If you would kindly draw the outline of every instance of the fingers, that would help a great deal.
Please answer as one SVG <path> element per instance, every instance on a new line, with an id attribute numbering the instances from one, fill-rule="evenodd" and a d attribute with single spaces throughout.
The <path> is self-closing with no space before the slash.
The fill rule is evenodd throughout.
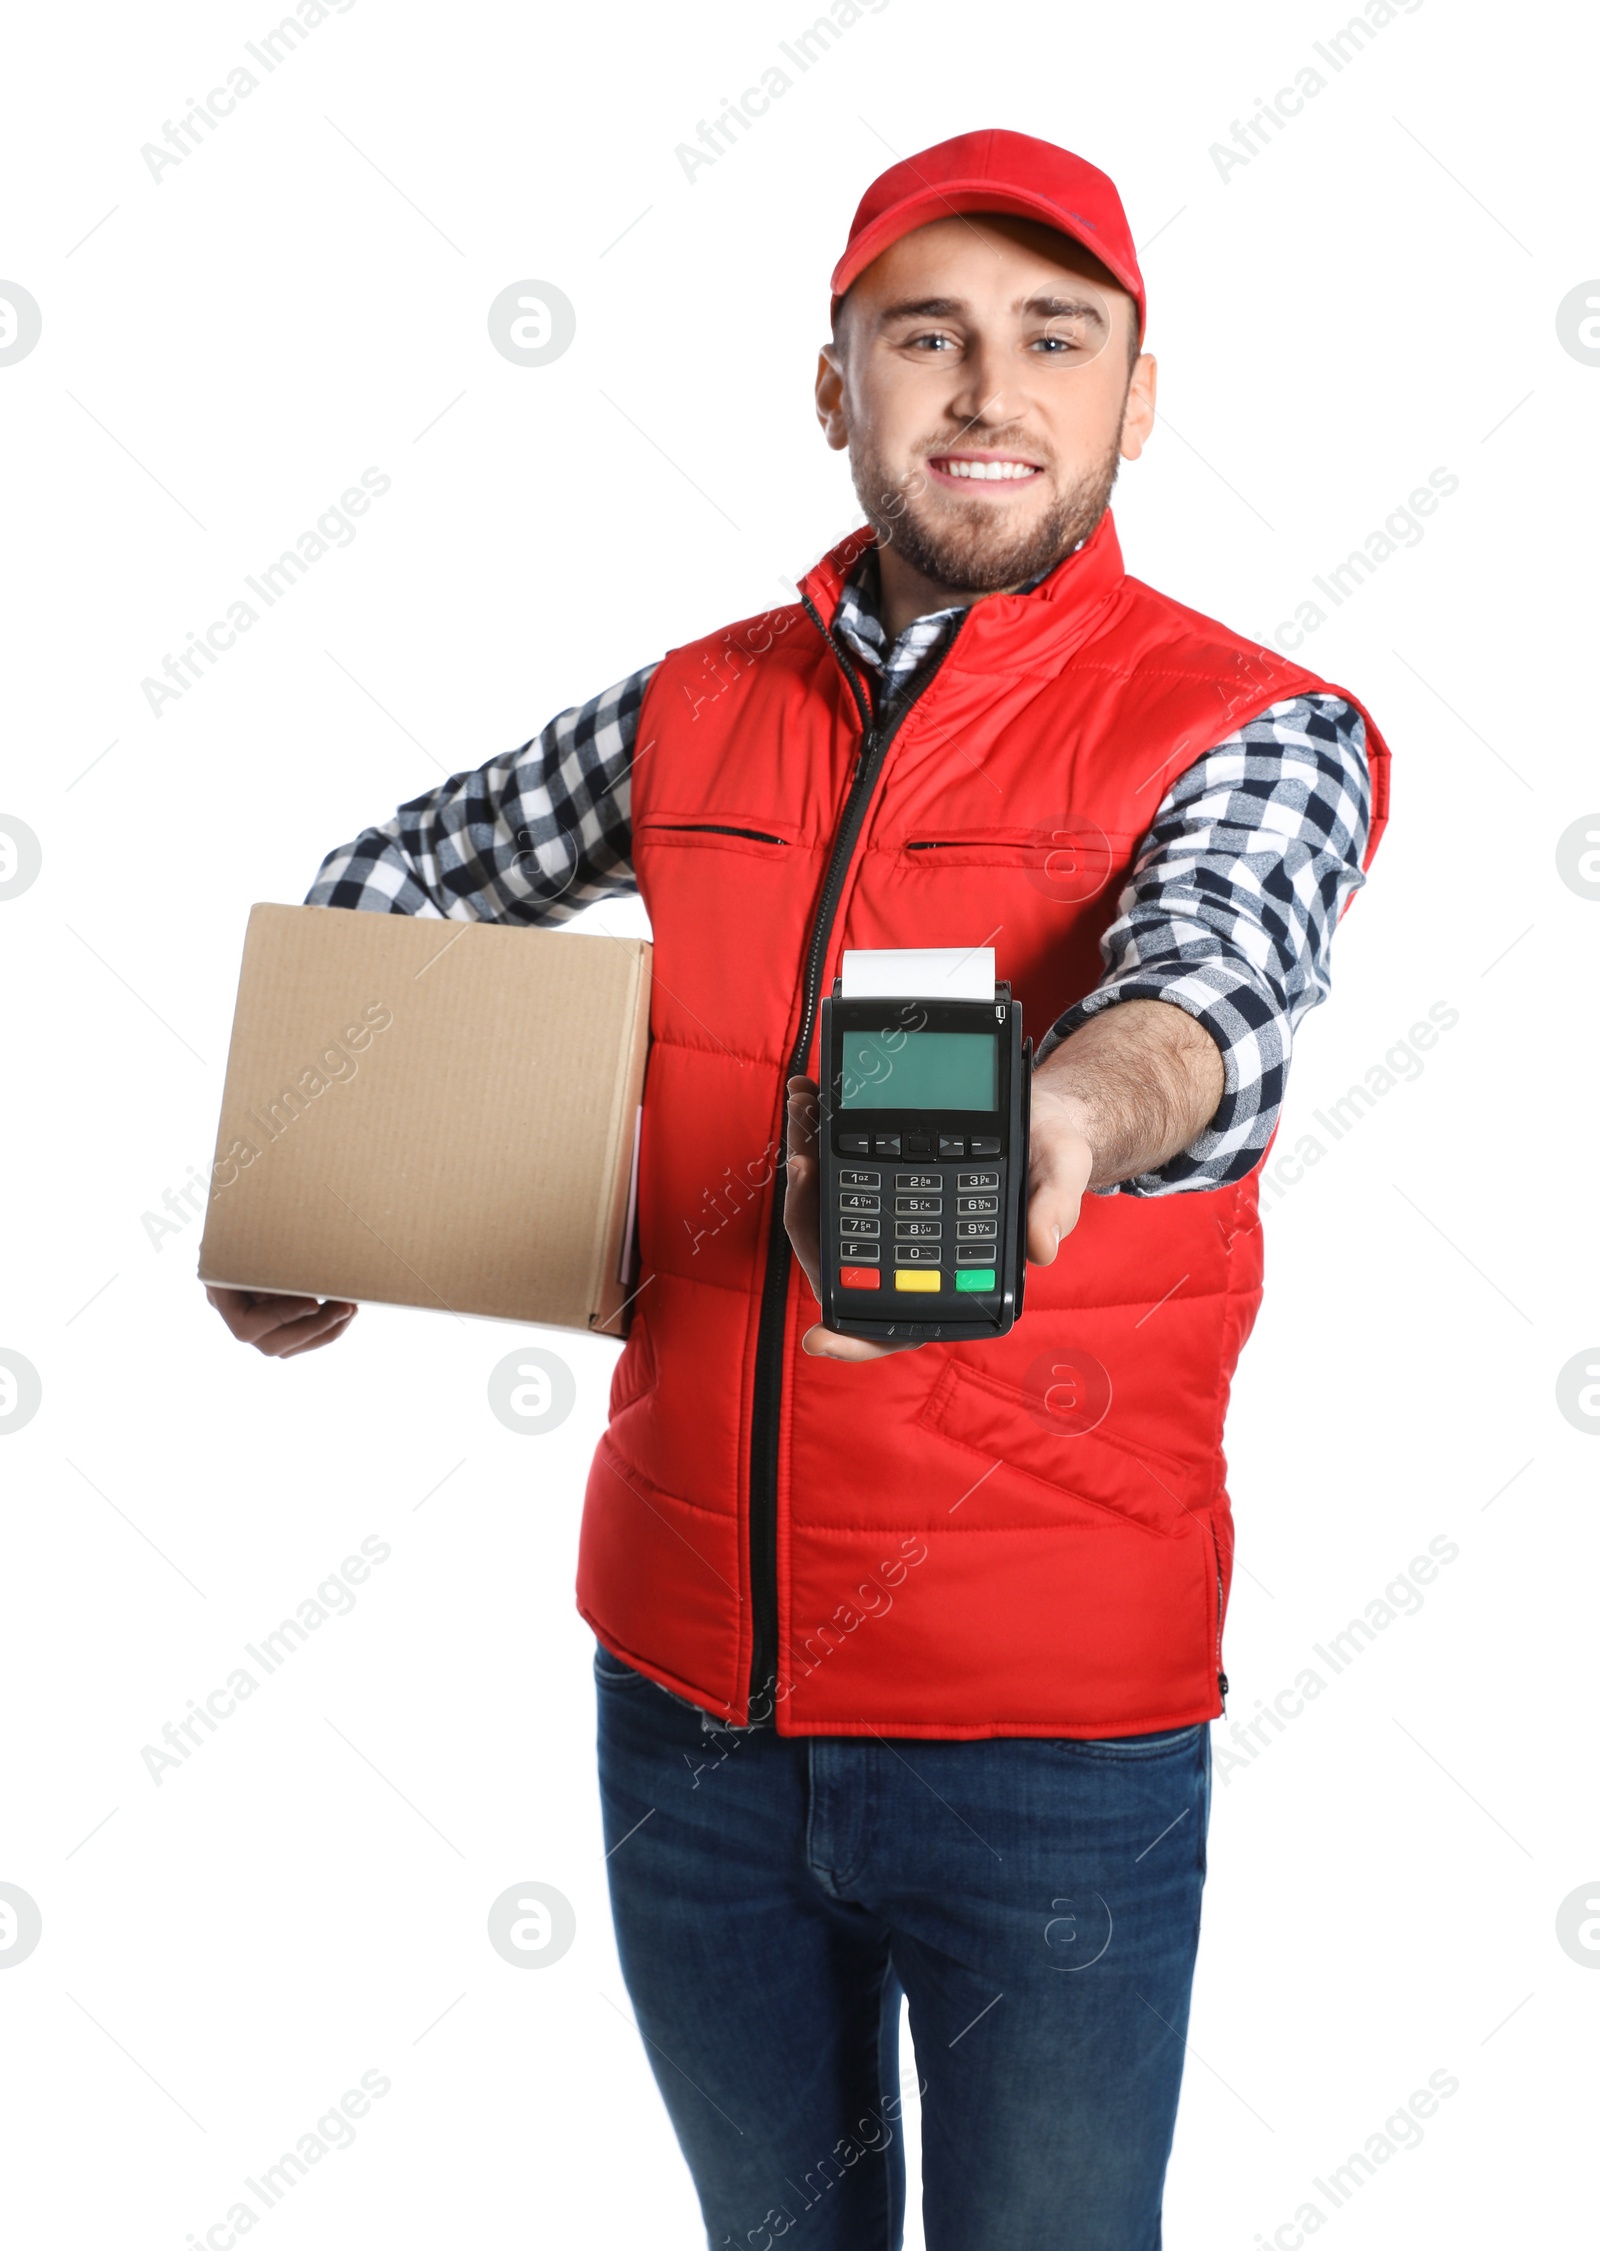
<path id="1" fill-rule="evenodd" d="M 322 1301 L 313 1296 L 259 1292 L 208 1286 L 205 1294 L 234 1336 L 272 1357 L 287 1357 L 339 1335 L 357 1310 L 353 1302 L 334 1299 Z"/>
<path id="2" fill-rule="evenodd" d="M 921 1349 L 919 1341 L 881 1342 L 842 1335 L 818 1324 L 804 1333 L 801 1340 L 802 1350 L 809 1356 L 848 1362 L 872 1360 L 896 1353 Z"/>
<path id="3" fill-rule="evenodd" d="M 814 1081 L 798 1077 L 788 1080 L 787 1105 L 787 1147 L 784 1225 L 794 1252 L 820 1305 L 820 1231 L 816 1137 L 818 1114 L 818 1091 Z"/>
<path id="4" fill-rule="evenodd" d="M 804 1165 L 816 1166 L 817 1136 L 820 1117 L 820 1095 L 816 1082 L 806 1077 L 792 1077 L 787 1083 L 788 1152 L 791 1165 L 798 1159 Z"/>
<path id="5" fill-rule="evenodd" d="M 208 1286 L 206 1292 L 209 1302 L 218 1310 L 231 1333 L 242 1341 L 253 1344 L 284 1321 L 302 1316 L 318 1308 L 320 1301 L 314 1297 L 278 1294 Z"/>
<path id="6" fill-rule="evenodd" d="M 327 1309 L 331 1317 L 320 1321 L 301 1341 L 292 1343 L 271 1355 L 286 1359 L 335 1341 L 344 1334 L 358 1309 L 355 1305 L 347 1304 Z M 270 1351 L 270 1345 L 264 1345 L 261 1349 Z"/>
<path id="7" fill-rule="evenodd" d="M 788 1179 L 785 1203 L 785 1228 L 819 1303 L 821 1266 L 818 1137 L 821 1101 L 816 1081 L 796 1076 L 787 1081 Z M 850 1362 L 874 1360 L 897 1352 L 921 1348 L 915 1342 L 883 1343 L 842 1335 L 818 1323 L 802 1334 L 802 1349 L 808 1356 Z"/>

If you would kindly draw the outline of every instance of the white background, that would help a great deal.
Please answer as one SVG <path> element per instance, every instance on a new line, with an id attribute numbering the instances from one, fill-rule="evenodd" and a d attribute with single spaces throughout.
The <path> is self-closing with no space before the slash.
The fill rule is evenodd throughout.
<path id="1" fill-rule="evenodd" d="M 992 123 L 1060 140 L 1113 173 L 1144 251 L 1164 422 L 1116 501 L 1129 568 L 1180 599 L 1264 637 L 1437 466 L 1460 487 L 1300 653 L 1370 703 L 1395 751 L 1395 822 L 1335 949 L 1335 1000 L 1301 1034 L 1282 1149 L 1438 1002 L 1460 1015 L 1426 1060 L 1268 1211 L 1268 1301 L 1241 1368 L 1229 1436 L 1241 1552 L 1227 1658 L 1244 1720 L 1441 1533 L 1460 1556 L 1304 1713 L 1218 1783 L 1192 2049 L 1166 2210 L 1170 2245 L 1247 2251 L 1436 2069 L 1461 2082 L 1426 2132 L 1328 2221 L 1341 2245 L 1570 2241 L 1581 2211 L 1599 1980 L 1556 1943 L 1557 1906 L 1600 1874 L 1593 1763 L 1596 1438 L 1557 1413 L 1557 1372 L 1600 1337 L 1589 1126 L 1599 906 L 1558 879 L 1556 838 L 1598 805 L 1588 586 L 1599 374 L 1557 341 L 1556 305 L 1600 269 L 1593 189 L 1593 56 L 1563 19 L 1430 0 L 1396 16 L 1263 152 L 1221 178 L 1210 149 L 1348 20 L 1337 6 L 881 6 L 692 184 L 673 152 L 813 19 L 799 0 L 632 12 L 357 4 L 330 18 L 159 185 L 139 152 L 275 23 L 271 7 L 213 3 L 16 15 L 4 59 L 0 272 L 43 306 L 42 342 L 1 376 L 7 684 L 0 806 L 42 839 L 43 875 L 0 909 L 9 1078 L 1 1342 L 40 1370 L 43 1408 L 6 1443 L 0 1875 L 40 1903 L 43 1942 L 5 1978 L 0 2093 L 19 2242 L 179 2251 L 370 2068 L 393 2082 L 359 2130 L 260 2225 L 300 2245 L 704 2239 L 629 2016 L 608 1930 L 592 1760 L 591 1644 L 570 1603 L 580 1497 L 616 1347 L 537 1331 L 576 1371 L 578 1410 L 552 1437 L 513 1434 L 489 1415 L 485 1379 L 520 1331 L 367 1307 L 338 1348 L 278 1366 L 232 1343 L 193 1280 L 198 1221 L 153 1248 L 142 1216 L 209 1159 L 248 905 L 301 898 L 325 849 L 680 640 L 768 605 L 856 515 L 808 404 L 829 273 L 859 193 L 892 156 Z M 372 1533 L 393 1553 L 337 1618 L 157 1788 L 140 1751 Z M 157 718 L 139 686 L 372 464 L 393 488 L 263 622 Z M 489 347 L 488 303 L 521 278 L 555 282 L 577 307 L 577 341 L 555 365 L 516 368 Z M 568 1895 L 579 1935 L 564 1960 L 527 1975 L 488 1947 L 488 1903 L 528 1879 Z"/>

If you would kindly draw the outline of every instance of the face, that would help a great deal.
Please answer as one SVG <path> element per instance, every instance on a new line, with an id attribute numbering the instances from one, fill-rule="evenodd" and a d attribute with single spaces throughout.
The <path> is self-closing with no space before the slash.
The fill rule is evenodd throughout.
<path id="1" fill-rule="evenodd" d="M 845 301 L 841 331 L 821 355 L 817 407 L 830 446 L 848 448 L 857 496 L 881 543 L 927 581 L 969 594 L 1000 591 L 1046 570 L 1093 529 L 1107 505 L 1120 458 L 1137 459 L 1154 420 L 1155 361 L 1144 354 L 1129 368 L 1137 309 L 1103 266 L 1064 236 L 1032 221 L 987 215 L 943 218 L 900 239 L 859 277 Z"/>

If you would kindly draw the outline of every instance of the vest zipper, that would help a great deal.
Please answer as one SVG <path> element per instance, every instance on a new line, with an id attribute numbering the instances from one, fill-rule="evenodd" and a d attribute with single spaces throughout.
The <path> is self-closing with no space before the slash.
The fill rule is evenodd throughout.
<path id="1" fill-rule="evenodd" d="M 1214 1525 L 1209 1527 L 1213 1548 L 1217 1595 L 1217 1619 L 1215 1637 L 1214 1658 L 1217 1668 L 1218 1691 L 1225 1712 L 1230 1683 L 1221 1665 L 1223 1624 L 1224 1586 L 1219 1547 Z"/>
<path id="2" fill-rule="evenodd" d="M 792 1254 L 783 1223 L 786 1154 L 777 1165 L 759 1320 L 750 1441 L 750 1580 L 752 1619 L 749 1722 L 758 1725 L 757 1700 L 771 1691 L 767 1717 L 776 1707 L 777 1653 L 776 1495 L 787 1290 Z M 884 758 L 904 720 L 940 670 L 967 616 L 958 617 L 946 642 L 913 691 L 902 699 L 883 728 L 875 726 L 871 705 L 852 662 L 809 598 L 802 593 L 801 602 L 843 672 L 862 724 L 862 741 L 831 851 L 804 960 L 801 1020 L 784 1079 L 803 1074 L 816 1016 L 821 973 L 842 888 Z"/>

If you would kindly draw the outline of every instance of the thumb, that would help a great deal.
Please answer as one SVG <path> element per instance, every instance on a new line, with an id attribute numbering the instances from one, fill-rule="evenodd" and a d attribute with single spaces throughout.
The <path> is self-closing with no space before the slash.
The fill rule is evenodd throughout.
<path id="1" fill-rule="evenodd" d="M 1035 1264 L 1048 1265 L 1054 1261 L 1060 1242 L 1073 1231 L 1079 1220 L 1081 1205 L 1093 1168 L 1093 1155 L 1089 1144 L 1080 1133 L 1050 1131 L 1032 1136 L 1027 1224 L 1027 1256 Z"/>

